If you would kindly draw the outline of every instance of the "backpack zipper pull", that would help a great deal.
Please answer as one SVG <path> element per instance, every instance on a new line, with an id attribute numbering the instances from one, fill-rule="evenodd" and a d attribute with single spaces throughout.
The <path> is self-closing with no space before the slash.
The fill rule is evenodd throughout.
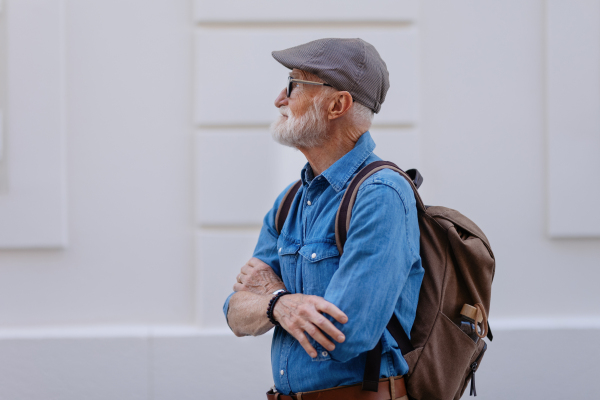
<path id="1" fill-rule="evenodd" d="M 472 369 L 471 377 L 470 396 L 474 396 L 475 397 L 477 396 L 475 382 L 475 373 L 478 364 L 476 360 L 475 362 L 471 364 L 471 371 Z"/>

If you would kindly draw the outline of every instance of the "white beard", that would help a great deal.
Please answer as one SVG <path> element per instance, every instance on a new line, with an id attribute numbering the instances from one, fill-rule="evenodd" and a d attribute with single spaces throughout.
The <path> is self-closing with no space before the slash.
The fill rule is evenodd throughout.
<path id="1" fill-rule="evenodd" d="M 321 145 L 327 140 L 327 126 L 326 121 L 320 110 L 322 102 L 316 99 L 312 106 L 301 117 L 297 117 L 291 113 L 288 106 L 282 106 L 278 109 L 282 115 L 270 125 L 270 129 L 273 139 L 283 145 L 295 148 L 313 148 Z"/>

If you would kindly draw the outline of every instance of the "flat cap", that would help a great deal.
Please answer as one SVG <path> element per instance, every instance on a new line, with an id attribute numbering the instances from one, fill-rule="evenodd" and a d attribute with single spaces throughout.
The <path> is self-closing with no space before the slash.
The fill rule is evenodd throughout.
<path id="1" fill-rule="evenodd" d="M 324 38 L 283 50 L 272 52 L 272 56 L 283 65 L 290 69 L 296 68 L 314 74 L 339 91 L 348 91 L 355 101 L 378 113 L 389 89 L 389 75 L 386 64 L 372 45 L 361 39 Z"/>

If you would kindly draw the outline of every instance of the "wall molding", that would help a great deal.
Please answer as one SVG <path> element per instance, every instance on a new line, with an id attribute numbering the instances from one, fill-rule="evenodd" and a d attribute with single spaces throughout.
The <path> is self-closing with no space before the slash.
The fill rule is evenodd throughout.
<path id="1" fill-rule="evenodd" d="M 490 319 L 490 325 L 493 331 L 535 330 L 577 330 L 600 329 L 600 316 L 579 316 L 577 317 L 517 317 Z"/>
<path id="2" fill-rule="evenodd" d="M 106 325 L 84 326 L 57 326 L 14 328 L 0 328 L 0 340 L 15 340 L 66 339 L 140 338 L 140 339 L 163 338 L 209 337 L 231 337 L 236 336 L 227 328 L 203 328 L 198 325 Z M 494 332 L 507 331 L 536 330 L 542 331 L 547 330 L 600 330 L 600 316 L 580 316 L 578 317 L 516 317 L 491 319 L 490 324 Z M 274 331 L 270 331 L 264 335 L 270 336 Z"/>

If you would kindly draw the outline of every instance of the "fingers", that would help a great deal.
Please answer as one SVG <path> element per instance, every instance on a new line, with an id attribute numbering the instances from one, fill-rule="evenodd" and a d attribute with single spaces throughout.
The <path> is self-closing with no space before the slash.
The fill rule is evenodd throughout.
<path id="1" fill-rule="evenodd" d="M 315 358 L 317 357 L 317 353 L 313 346 L 311 344 L 307 337 L 302 330 L 296 330 L 292 335 L 293 337 L 297 339 L 300 344 L 306 352 L 311 358 Z"/>
<path id="2" fill-rule="evenodd" d="M 328 339 L 323 333 L 320 329 L 313 324 L 308 324 L 304 326 L 304 331 L 317 342 L 329 351 L 333 351 L 335 348 L 335 344 Z"/>
<path id="3" fill-rule="evenodd" d="M 259 259 L 257 258 L 251 258 L 241 269 L 241 273 L 245 275 L 252 275 L 252 274 L 257 272 L 258 271 L 272 271 L 272 270 L 271 266 L 270 266 Z"/>
<path id="4" fill-rule="evenodd" d="M 340 323 L 344 324 L 348 322 L 348 318 L 345 313 L 342 312 L 338 307 L 331 303 L 321 298 L 317 298 L 316 304 L 315 305 L 318 311 L 328 314 Z"/>
<path id="5" fill-rule="evenodd" d="M 269 265 L 260 260 L 256 258 L 252 258 L 241 268 L 241 272 L 248 275 L 252 273 L 254 271 L 261 270 L 272 269 Z"/>
<path id="6" fill-rule="evenodd" d="M 260 271 L 271 270 L 273 269 L 268 265 L 257 259 L 253 258 L 241 268 L 240 273 L 244 275 L 252 276 Z"/>
<path id="7" fill-rule="evenodd" d="M 243 279 L 244 275 L 244 274 L 241 273 L 236 276 L 236 282 L 243 285 L 244 283 Z"/>
<path id="8" fill-rule="evenodd" d="M 314 296 L 310 296 L 314 303 L 314 309 L 311 310 L 309 320 L 313 324 L 319 329 L 317 330 L 324 332 L 337 342 L 341 343 L 345 341 L 345 335 L 338 329 L 334 325 L 331 321 L 321 314 L 321 311 L 333 317 L 340 323 L 344 324 L 348 321 L 348 317 L 336 306 L 320 297 Z M 327 348 L 326 344 L 332 343 L 322 335 L 328 342 L 323 343 L 315 337 L 311 335 L 318 342 Z"/>
<path id="9" fill-rule="evenodd" d="M 233 290 L 236 292 L 245 291 L 251 291 L 247 286 L 238 282 L 236 282 L 233 286 Z"/>
<path id="10" fill-rule="evenodd" d="M 246 263 L 251 267 L 258 268 L 260 269 L 271 268 L 270 266 L 259 259 L 253 257 Z"/>
<path id="11" fill-rule="evenodd" d="M 249 275 L 251 274 L 254 267 L 251 266 L 247 264 L 241 268 L 241 274 Z"/>
<path id="12" fill-rule="evenodd" d="M 298 329 L 294 329 L 291 333 L 298 341 L 303 348 L 311 358 L 315 358 L 318 354 L 307 338 L 307 335 L 313 338 L 318 343 L 326 349 L 332 352 L 335 348 L 335 344 L 326 337 L 318 326 L 317 324 L 324 325 L 328 324 L 332 328 L 331 332 L 336 332 L 333 337 L 340 339 L 341 337 L 340 343 L 345 339 L 342 333 L 338 330 L 324 317 L 320 313 L 315 313 L 318 315 L 310 319 L 317 321 L 305 320 L 303 325 Z"/>
<path id="13" fill-rule="evenodd" d="M 336 341 L 336 342 L 341 343 L 345 341 L 345 335 L 338 329 L 325 317 L 322 314 L 318 313 L 318 317 L 315 318 L 313 322 L 319 329 L 319 330 L 324 332 Z M 334 349 L 330 349 L 315 337 L 311 335 L 312 337 L 329 350 L 331 351 Z"/>
<path id="14" fill-rule="evenodd" d="M 312 338 L 327 350 L 333 351 L 336 347 L 330 338 L 337 342 L 341 343 L 345 341 L 345 337 L 343 333 L 335 327 L 333 323 L 320 312 L 320 310 L 327 310 L 337 315 L 340 320 L 347 322 L 347 316 L 334 305 L 319 297 L 296 294 L 281 298 L 274 309 L 274 314 L 285 330 L 295 337 L 307 353 L 313 358 L 317 356 L 317 352 L 307 339 L 307 335 Z"/>

